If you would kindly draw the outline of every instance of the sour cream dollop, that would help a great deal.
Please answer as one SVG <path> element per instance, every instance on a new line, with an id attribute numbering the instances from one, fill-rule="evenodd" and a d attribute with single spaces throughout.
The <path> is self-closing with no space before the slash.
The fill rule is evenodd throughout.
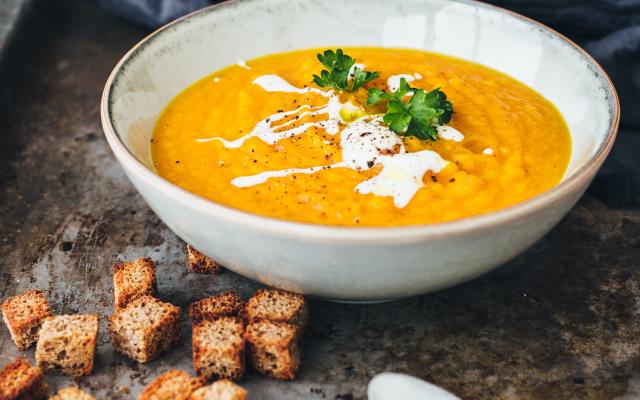
<path id="1" fill-rule="evenodd" d="M 387 82 L 387 86 L 389 91 L 393 92 L 397 91 L 400 86 L 401 79 L 404 78 L 407 82 L 411 82 L 418 79 L 422 79 L 422 75 L 418 73 L 412 74 L 402 74 L 392 75 L 388 77 Z"/>

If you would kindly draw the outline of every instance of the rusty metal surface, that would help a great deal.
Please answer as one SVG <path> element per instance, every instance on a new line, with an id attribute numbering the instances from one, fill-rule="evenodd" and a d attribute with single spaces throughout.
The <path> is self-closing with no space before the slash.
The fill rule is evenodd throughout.
<path id="1" fill-rule="evenodd" d="M 312 302 L 312 324 L 303 344 L 303 364 L 299 378 L 292 382 L 278 382 L 250 373 L 242 383 L 250 390 L 252 399 L 366 399 L 366 384 L 372 375 L 387 370 L 409 373 L 445 387 L 465 399 L 640 399 L 640 210 L 612 210 L 587 195 L 556 229 L 527 253 L 487 276 L 443 292 L 392 303 L 366 306 Z M 160 298 L 181 306 L 219 289 L 235 289 L 247 297 L 256 285 L 228 271 L 214 277 L 186 273 L 184 244 L 158 220 L 132 188 L 109 150 L 99 124 L 99 99 L 104 81 L 118 58 L 147 32 L 104 13 L 91 2 L 38 2 L 30 22 L 33 29 L 12 49 L 10 62 L 2 67 L 2 97 L 0 123 L 0 298 L 36 287 L 44 289 L 56 313 L 98 312 L 109 316 L 112 304 L 111 265 L 117 260 L 149 255 L 157 260 Z M 143 366 L 112 353 L 103 319 L 94 374 L 79 380 L 79 385 L 100 398 L 133 398 L 153 377 L 172 366 L 192 371 L 188 325 L 183 345 L 156 361 Z M 4 326 L 0 329 L 0 364 L 4 364 L 19 354 Z M 46 376 L 53 388 L 73 382 L 68 377 Z M 33 349 L 24 352 L 33 361 Z"/>

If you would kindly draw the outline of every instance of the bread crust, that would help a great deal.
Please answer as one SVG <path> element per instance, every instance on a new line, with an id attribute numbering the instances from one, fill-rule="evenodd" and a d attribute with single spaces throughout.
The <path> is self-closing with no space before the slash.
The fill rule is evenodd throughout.
<path id="1" fill-rule="evenodd" d="M 1 306 L 4 321 L 8 328 L 12 338 L 18 349 L 25 350 L 37 342 L 39 330 L 44 320 L 52 314 L 45 296 L 41 290 L 31 290 L 22 294 L 7 299 Z"/>
<path id="2" fill-rule="evenodd" d="M 142 296 L 131 301 L 126 307 L 116 310 L 109 320 L 108 328 L 114 349 L 126 356 L 141 363 L 147 362 L 157 358 L 160 354 L 173 348 L 181 341 L 182 333 L 180 318 L 180 308 L 169 303 L 163 302 L 151 296 Z"/>
<path id="3" fill-rule="evenodd" d="M 188 313 L 192 324 L 196 324 L 204 320 L 214 319 L 223 316 L 239 316 L 243 312 L 245 304 L 244 300 L 235 293 L 231 291 L 221 293 L 220 295 L 213 295 L 207 298 L 191 303 L 188 309 Z"/>
<path id="4" fill-rule="evenodd" d="M 192 392 L 204 385 L 204 381 L 200 378 L 195 378 L 183 370 L 171 369 L 160 375 L 148 385 L 143 390 L 139 397 L 139 400 L 187 400 L 191 396 Z"/>
<path id="5" fill-rule="evenodd" d="M 245 352 L 244 323 L 241 318 L 233 316 L 222 316 L 212 320 L 204 320 L 192 326 L 192 346 L 194 369 L 198 375 L 208 380 L 214 377 L 236 380 L 240 379 L 245 373 Z"/>
<path id="6" fill-rule="evenodd" d="M 84 315 L 62 315 L 50 317 L 43 322 L 36 348 L 35 358 L 38 366 L 48 372 L 56 372 L 77 377 L 92 373 L 95 352 L 96 342 L 99 325 L 99 316 L 95 314 L 86 314 Z"/>
<path id="7" fill-rule="evenodd" d="M 49 398 L 49 400 L 95 400 L 95 398 L 76 387 L 68 387 L 60 389 L 55 396 Z"/>
<path id="8" fill-rule="evenodd" d="M 119 262 L 114 265 L 113 270 L 114 296 L 114 308 L 118 309 L 123 307 L 131 301 L 138 297 L 146 295 L 153 296 L 157 296 L 157 288 L 156 267 L 154 261 L 148 257 L 143 257 L 131 262 Z"/>
<path id="9" fill-rule="evenodd" d="M 302 333 L 305 329 L 308 321 L 308 307 L 305 297 L 299 294 L 277 289 L 259 289 L 255 293 L 247 302 L 245 309 L 246 317 L 249 323 L 267 320 L 270 321 L 282 322 L 295 325 L 299 328 Z"/>
<path id="10" fill-rule="evenodd" d="M 0 372 L 0 400 L 11 400 L 26 399 L 39 400 L 45 398 L 48 388 L 43 378 L 42 370 L 38 367 L 32 367 L 24 357 L 18 357 L 12 362 L 5 366 Z"/>
<path id="11" fill-rule="evenodd" d="M 221 379 L 210 385 L 198 389 L 191 394 L 190 400 L 246 400 L 247 396 L 247 390 L 227 379 Z"/>
<path id="12" fill-rule="evenodd" d="M 188 261 L 188 267 L 191 272 L 199 273 L 203 273 L 216 274 L 222 271 L 223 267 L 217 263 L 212 259 L 208 257 L 190 245 L 187 245 Z"/>
<path id="13" fill-rule="evenodd" d="M 300 353 L 298 341 L 300 336 L 298 326 L 281 322 L 264 320 L 252 323 L 247 326 L 245 337 L 247 344 L 250 363 L 256 371 L 267 376 L 282 380 L 291 380 L 296 377 L 300 364 Z"/>

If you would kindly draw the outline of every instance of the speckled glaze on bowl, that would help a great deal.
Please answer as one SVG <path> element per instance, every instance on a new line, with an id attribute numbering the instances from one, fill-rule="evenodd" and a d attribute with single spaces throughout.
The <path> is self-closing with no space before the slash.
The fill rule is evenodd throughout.
<path id="1" fill-rule="evenodd" d="M 474 1 L 414 0 L 395 2 L 384 0 L 333 0 L 313 1 L 289 0 L 237 0 L 206 8 L 165 26 L 141 42 L 121 59 L 106 83 L 101 106 L 102 122 L 109 144 L 128 177 L 158 216 L 181 238 L 238 273 L 270 285 L 325 298 L 346 301 L 375 301 L 423 294 L 465 281 L 491 270 L 522 252 L 548 232 L 578 200 L 611 150 L 619 122 L 619 105 L 615 90 L 603 70 L 580 48 L 555 32 L 527 18 Z M 168 102 L 190 83 L 224 66 L 266 54 L 303 48 L 349 46 L 416 47 L 472 60 L 509 74 L 537 90 L 557 105 L 567 120 L 573 139 L 573 158 L 562 182 L 553 189 L 527 201 L 496 212 L 447 223 L 391 228 L 347 228 L 298 223 L 258 216 L 217 204 L 177 187 L 155 173 L 150 158 L 149 138 L 155 119 Z"/>

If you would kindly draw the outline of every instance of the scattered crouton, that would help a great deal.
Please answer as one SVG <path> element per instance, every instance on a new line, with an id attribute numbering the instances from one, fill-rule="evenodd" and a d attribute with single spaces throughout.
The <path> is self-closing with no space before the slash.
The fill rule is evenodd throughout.
<path id="1" fill-rule="evenodd" d="M 180 342 L 182 335 L 180 321 L 180 308 L 171 304 L 163 302 L 151 296 L 142 296 L 132 301 L 125 307 L 117 310 L 109 319 L 109 330 L 114 349 L 132 359 L 142 363 L 153 360 L 161 353 L 169 350 L 174 347 Z"/>
<path id="2" fill-rule="evenodd" d="M 264 320 L 289 323 L 299 327 L 301 331 L 306 327 L 308 316 L 308 308 L 304 296 L 286 291 L 274 289 L 259 289 L 248 301 L 246 307 L 246 316 L 249 323 Z"/>
<path id="3" fill-rule="evenodd" d="M 246 400 L 247 396 L 247 391 L 243 388 L 226 379 L 222 379 L 212 384 L 201 388 L 192 393 L 190 400 Z"/>
<path id="4" fill-rule="evenodd" d="M 245 354 L 244 323 L 239 317 L 223 316 L 213 320 L 205 320 L 193 326 L 192 333 L 193 360 L 196 373 L 207 380 L 213 377 L 237 380 L 243 376 L 245 371 Z"/>
<path id="5" fill-rule="evenodd" d="M 218 264 L 213 260 L 191 246 L 187 244 L 188 258 L 188 264 L 190 272 L 203 273 L 207 273 L 216 274 L 222 271 L 222 266 Z"/>
<path id="6" fill-rule="evenodd" d="M 204 299 L 195 302 L 190 305 L 188 311 L 191 322 L 194 324 L 204 320 L 214 319 L 221 316 L 237 316 L 244 310 L 244 303 L 243 299 L 233 292 L 228 291 L 223 293 L 218 296 L 214 295 Z"/>
<path id="7" fill-rule="evenodd" d="M 19 400 L 17 399 L 39 400 L 45 398 L 48 388 L 45 382 L 41 369 L 37 367 L 32 367 L 24 357 L 19 357 L 0 371 L 0 399 L 5 400 Z"/>
<path id="8" fill-rule="evenodd" d="M 9 298 L 2 305 L 2 310 L 3 318 L 18 349 L 25 350 L 37 341 L 38 337 L 38 333 L 44 319 L 52 315 L 46 299 L 42 291 L 38 290 L 32 290 L 23 294 Z"/>
<path id="9" fill-rule="evenodd" d="M 88 374 L 92 372 L 99 323 L 98 315 L 65 315 L 50 317 L 43 322 L 36 348 L 35 356 L 37 365 L 46 372 L 59 372 L 67 375 L 80 376 Z"/>
<path id="10" fill-rule="evenodd" d="M 124 307 L 127 303 L 138 297 L 145 295 L 156 296 L 157 292 L 156 273 L 156 269 L 155 264 L 151 258 L 145 257 L 131 262 L 120 262 L 115 264 L 113 270 L 114 294 L 114 306 L 116 309 Z"/>
<path id="11" fill-rule="evenodd" d="M 275 378 L 285 380 L 291 380 L 295 378 L 300 365 L 300 354 L 298 342 L 299 334 L 299 329 L 297 326 L 281 322 L 265 321 L 259 321 L 249 324 L 247 327 L 245 336 L 248 346 L 249 359 L 254 369 L 263 374 Z"/>
<path id="12" fill-rule="evenodd" d="M 172 369 L 160 375 L 146 387 L 140 395 L 138 400 L 188 400 L 193 391 L 203 386 L 204 384 L 203 380 L 199 378 L 195 378 L 186 372 L 181 370 Z"/>
<path id="13" fill-rule="evenodd" d="M 49 398 L 49 400 L 95 400 L 95 398 L 76 387 L 68 387 L 60 389 L 55 396 Z"/>

